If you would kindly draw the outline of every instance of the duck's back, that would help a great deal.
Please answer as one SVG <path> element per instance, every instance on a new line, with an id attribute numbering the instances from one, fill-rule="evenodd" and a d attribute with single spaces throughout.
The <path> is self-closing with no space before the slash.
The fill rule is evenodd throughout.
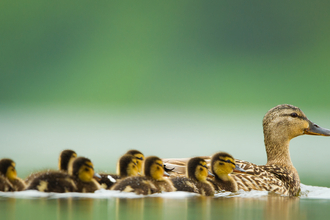
<path id="1" fill-rule="evenodd" d="M 50 172 L 41 173 L 36 177 L 29 182 L 31 183 L 27 186 L 26 190 L 37 190 L 43 192 L 56 192 L 60 193 L 69 192 L 75 192 L 77 189 L 76 185 L 73 178 L 69 175 L 66 173 L 59 171 L 48 171 Z"/>
<path id="2" fill-rule="evenodd" d="M 197 193 L 199 192 L 197 187 L 195 183 L 197 181 L 193 181 L 189 178 L 185 177 L 174 177 L 169 179 L 172 181 L 174 188 L 176 188 L 176 191 L 180 191 L 191 192 Z"/>
<path id="3" fill-rule="evenodd" d="M 150 178 L 140 176 L 137 176 L 133 177 L 129 177 L 119 181 L 119 182 L 114 185 L 111 189 L 114 190 L 118 190 L 126 192 L 134 192 L 137 194 L 141 194 L 146 195 L 156 193 L 166 192 L 170 192 L 175 190 L 172 184 L 167 180 L 159 180 L 161 181 L 154 180 Z"/>
<path id="4" fill-rule="evenodd" d="M 97 181 L 101 186 L 102 188 L 109 189 L 117 182 L 120 180 L 120 176 L 116 174 L 112 174 L 100 173 L 101 179 L 97 179 Z"/>
<path id="5" fill-rule="evenodd" d="M 93 179 L 92 181 L 88 182 L 84 182 L 78 179 L 75 179 L 75 183 L 77 190 L 75 191 L 80 192 L 87 193 L 91 192 L 95 192 L 95 191 L 100 189 L 101 187 L 99 183 L 95 180 Z"/>
<path id="6" fill-rule="evenodd" d="M 298 194 L 300 190 L 300 180 L 298 175 L 294 167 L 288 167 L 276 165 L 263 165 L 259 166 L 245 161 L 236 160 L 240 167 L 247 171 L 246 173 L 234 173 L 233 177 L 237 183 L 238 189 L 242 189 L 246 191 L 255 190 L 264 190 L 278 193 L 280 194 L 294 196 Z"/>
<path id="7" fill-rule="evenodd" d="M 114 190 L 118 190 L 126 192 L 134 192 L 137 194 L 147 195 L 150 194 L 157 193 L 158 191 L 157 187 L 153 184 L 152 185 L 152 180 L 146 177 L 138 176 L 134 176 L 136 177 L 129 177 L 121 180 L 114 185 L 111 189 Z"/>

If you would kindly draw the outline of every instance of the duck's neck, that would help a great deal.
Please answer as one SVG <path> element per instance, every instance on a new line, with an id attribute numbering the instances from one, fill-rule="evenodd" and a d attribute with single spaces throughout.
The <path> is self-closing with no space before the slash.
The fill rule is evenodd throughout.
<path id="1" fill-rule="evenodd" d="M 264 140 L 266 149 L 267 157 L 267 164 L 265 165 L 274 165 L 289 166 L 293 167 L 293 165 L 290 157 L 289 146 L 290 138 L 289 138 L 284 135 L 280 133 L 269 133 L 265 132 L 264 137 L 265 135 Z"/>

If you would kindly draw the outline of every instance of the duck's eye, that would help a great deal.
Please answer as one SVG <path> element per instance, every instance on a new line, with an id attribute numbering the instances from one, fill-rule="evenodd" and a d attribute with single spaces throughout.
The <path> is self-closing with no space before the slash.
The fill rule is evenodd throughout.
<path id="1" fill-rule="evenodd" d="M 203 171 L 203 168 L 200 168 L 200 171 Z"/>
<path id="2" fill-rule="evenodd" d="M 86 171 L 89 171 L 89 169 L 87 168 L 83 169 Z"/>
<path id="3" fill-rule="evenodd" d="M 291 115 L 290 113 L 291 117 L 298 117 L 297 113 L 291 113 Z"/>

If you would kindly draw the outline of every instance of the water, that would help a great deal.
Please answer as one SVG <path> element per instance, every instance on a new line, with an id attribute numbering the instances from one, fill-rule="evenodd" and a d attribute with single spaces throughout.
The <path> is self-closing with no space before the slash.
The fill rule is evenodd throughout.
<path id="1" fill-rule="evenodd" d="M 228 192 L 216 194 L 215 197 L 205 197 L 192 193 L 176 192 L 157 194 L 146 196 L 135 195 L 134 193 L 129 193 L 114 191 L 100 190 L 93 193 L 67 193 L 63 194 L 57 193 L 43 193 L 35 191 L 28 191 L 9 193 L 0 192 L 0 207 L 1 219 L 114 219 L 215 219 L 223 218 L 236 219 L 308 219 L 312 217 L 315 219 L 322 219 L 330 214 L 330 210 L 327 208 L 330 204 L 330 188 L 308 186 L 302 184 L 302 196 L 298 197 L 289 197 L 257 191 L 248 192 L 240 191 L 236 193 L 230 193 Z"/>
<path id="2" fill-rule="evenodd" d="M 135 148 L 144 152 L 146 156 L 155 155 L 163 158 L 176 157 L 188 157 L 200 155 L 210 155 L 218 151 L 227 151 L 237 158 L 260 164 L 266 163 L 266 155 L 264 149 L 261 122 L 266 110 L 248 110 L 243 113 L 237 111 L 187 110 L 156 109 L 151 110 L 139 109 L 134 111 L 118 110 L 42 109 L 21 110 L 17 109 L 1 109 L 0 114 L 0 156 L 14 159 L 17 165 L 18 175 L 24 179 L 31 172 L 50 168 L 57 169 L 57 162 L 60 151 L 68 148 L 76 151 L 79 156 L 87 156 L 92 160 L 97 171 L 115 172 L 115 167 L 118 157 L 129 149 Z M 328 159 L 330 155 L 329 137 L 302 136 L 291 140 L 290 149 L 292 160 L 299 173 L 302 183 L 302 194 L 299 198 L 275 195 L 264 192 L 240 192 L 235 194 L 227 193 L 218 194 L 213 198 L 207 198 L 188 193 L 174 192 L 144 197 L 135 195 L 101 190 L 93 194 L 84 194 L 72 193 L 66 194 L 42 193 L 33 191 L 9 193 L 0 193 L 0 219 L 129 219 L 217 219 L 221 218 L 238 219 L 323 219 L 330 215 L 330 188 L 330 178 L 325 167 L 329 166 Z M 308 112 L 304 110 L 310 119 L 321 126 L 330 128 L 330 120 L 326 112 Z"/>

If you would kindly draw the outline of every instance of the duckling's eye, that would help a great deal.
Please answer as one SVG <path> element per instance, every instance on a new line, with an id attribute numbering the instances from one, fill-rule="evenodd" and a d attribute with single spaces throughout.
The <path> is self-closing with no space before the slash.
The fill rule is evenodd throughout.
<path id="1" fill-rule="evenodd" d="M 203 168 L 200 168 L 200 171 L 203 171 Z"/>
<path id="2" fill-rule="evenodd" d="M 297 113 L 291 113 L 291 115 L 290 113 L 291 117 L 298 117 Z"/>
<path id="3" fill-rule="evenodd" d="M 83 169 L 86 171 L 89 171 L 89 169 L 87 168 Z"/>

